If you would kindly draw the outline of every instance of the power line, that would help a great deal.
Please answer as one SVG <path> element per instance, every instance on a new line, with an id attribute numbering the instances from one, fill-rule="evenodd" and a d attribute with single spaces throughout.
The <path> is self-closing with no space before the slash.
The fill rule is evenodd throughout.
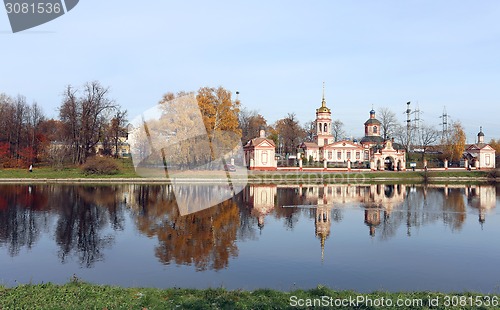
<path id="1" fill-rule="evenodd" d="M 442 125 L 442 137 L 443 139 L 448 131 L 448 122 L 449 114 L 447 114 L 446 110 L 446 106 L 444 106 L 443 113 L 440 117 L 442 119 L 442 123 L 439 125 Z"/>

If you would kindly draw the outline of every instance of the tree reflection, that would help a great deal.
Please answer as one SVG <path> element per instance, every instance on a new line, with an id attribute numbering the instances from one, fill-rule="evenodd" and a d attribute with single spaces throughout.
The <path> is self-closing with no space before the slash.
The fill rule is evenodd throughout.
<path id="1" fill-rule="evenodd" d="M 61 206 L 58 211 L 60 215 L 57 222 L 55 234 L 57 243 L 60 248 L 58 255 L 64 264 L 72 253 L 77 256 L 80 265 L 90 268 L 96 262 L 104 259 L 103 250 L 110 247 L 114 241 L 114 237 L 110 233 L 105 234 L 105 230 L 110 223 L 113 229 L 123 229 L 123 209 L 119 208 L 118 191 L 113 187 L 74 187 L 71 186 L 59 188 L 60 192 L 55 198 L 60 201 L 53 201 L 56 205 Z"/>
<path id="2" fill-rule="evenodd" d="M 184 216 L 180 216 L 176 202 L 168 187 L 153 186 L 149 187 L 138 186 L 134 192 L 135 209 L 141 211 L 136 213 L 136 223 L 140 231 L 149 236 L 157 236 L 159 243 L 155 250 L 155 254 L 162 263 L 167 264 L 173 263 L 195 266 L 197 270 L 213 269 L 218 270 L 228 267 L 230 257 L 237 256 L 238 250 L 235 242 L 240 224 L 240 211 L 235 201 L 227 200 L 214 207 Z"/>
<path id="3" fill-rule="evenodd" d="M 47 194 L 44 187 L 18 185 L 14 186 L 10 185 L 4 185 L 0 187 L 0 244 L 6 244 L 10 255 L 15 256 L 19 254 L 21 248 L 25 246 L 30 250 L 39 238 L 39 232 L 47 229 L 49 221 L 46 213 L 38 212 L 47 208 Z"/>
<path id="4" fill-rule="evenodd" d="M 466 217 L 466 205 L 464 199 L 464 189 L 458 188 L 445 188 L 445 198 L 443 204 L 443 220 L 445 224 L 449 225 L 454 230 L 460 230 L 462 227 Z"/>

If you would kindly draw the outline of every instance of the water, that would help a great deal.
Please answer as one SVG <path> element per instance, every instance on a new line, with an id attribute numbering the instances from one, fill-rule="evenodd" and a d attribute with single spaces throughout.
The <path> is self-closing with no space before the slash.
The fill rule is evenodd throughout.
<path id="1" fill-rule="evenodd" d="M 8 286 L 27 283 L 66 283 L 74 276 L 91 283 L 127 286 L 166 287 L 249 289 L 268 288 L 283 290 L 314 287 L 320 284 L 337 289 L 351 289 L 362 292 L 377 290 L 399 291 L 420 290 L 436 290 L 446 292 L 472 291 L 497 294 L 500 290 L 500 246 L 497 239 L 500 234 L 500 217 L 496 208 L 498 204 L 497 187 L 489 185 L 379 185 L 249 185 L 236 197 L 214 207 L 198 211 L 195 207 L 182 211 L 177 207 L 171 187 L 163 185 L 124 185 L 102 186 L 67 185 L 0 185 L 0 284 Z M 213 191 L 198 188 L 195 192 L 210 196 Z"/>

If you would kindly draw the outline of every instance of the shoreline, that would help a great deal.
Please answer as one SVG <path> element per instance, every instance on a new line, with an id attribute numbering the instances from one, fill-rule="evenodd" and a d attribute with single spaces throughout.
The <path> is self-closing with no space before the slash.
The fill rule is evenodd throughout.
<path id="1" fill-rule="evenodd" d="M 500 178 L 482 177 L 433 176 L 427 177 L 390 177 L 386 176 L 374 177 L 351 177 L 351 175 L 327 174 L 321 176 L 301 175 L 296 176 L 284 175 L 274 175 L 250 176 L 247 178 L 230 178 L 232 184 L 317 184 L 361 184 L 385 182 L 390 182 L 418 184 L 450 182 L 453 183 L 500 183 Z M 227 184 L 227 178 L 206 178 L 202 177 L 190 178 L 136 178 L 130 177 L 128 178 L 0 178 L 0 184 L 90 184 L 94 183 L 105 184 L 203 184 Z"/>

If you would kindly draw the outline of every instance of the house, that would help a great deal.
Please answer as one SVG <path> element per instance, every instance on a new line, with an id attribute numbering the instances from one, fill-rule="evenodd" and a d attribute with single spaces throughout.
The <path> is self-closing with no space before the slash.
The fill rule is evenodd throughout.
<path id="1" fill-rule="evenodd" d="M 477 143 L 471 145 L 467 147 L 464 153 L 464 156 L 468 161 L 471 166 L 480 169 L 491 169 L 495 168 L 496 163 L 495 158 L 495 150 L 488 144 L 484 143 L 484 134 L 480 126 L 480 130 L 477 136 Z"/>
<path id="2" fill-rule="evenodd" d="M 261 126 L 259 133 L 259 137 L 255 138 L 251 140 L 243 147 L 245 155 L 246 165 L 250 170 L 277 170 L 277 162 L 275 156 L 275 144 L 273 140 L 266 138 L 265 128 Z"/>

